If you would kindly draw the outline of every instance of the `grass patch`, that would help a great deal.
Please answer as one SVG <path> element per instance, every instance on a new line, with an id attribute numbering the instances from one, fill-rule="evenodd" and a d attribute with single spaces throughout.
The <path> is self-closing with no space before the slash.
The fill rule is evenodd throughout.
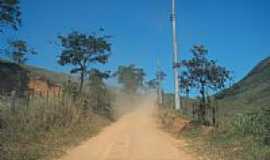
<path id="1" fill-rule="evenodd" d="M 196 152 L 200 155 L 202 159 L 209 160 L 209 159 L 214 160 L 270 160 L 270 152 L 269 137 L 270 133 L 269 129 L 270 119 L 270 115 L 264 110 L 260 110 L 260 111 L 248 113 L 239 114 L 235 116 L 225 120 L 221 121 L 218 128 L 203 126 L 196 122 L 192 121 L 186 125 L 185 129 L 176 133 L 178 137 L 183 137 L 188 140 L 189 144 L 188 148 Z M 165 111 L 161 111 L 159 117 L 165 119 L 171 119 L 166 121 L 168 123 L 163 123 L 169 130 L 173 130 L 172 127 L 175 122 L 175 116 L 180 114 L 165 114 L 164 115 Z"/>
<path id="2" fill-rule="evenodd" d="M 16 110 L 11 110 L 8 103 L 2 103 L 0 106 L 0 160 L 29 160 L 52 159 L 60 156 L 64 154 L 66 149 L 81 142 L 86 139 L 97 134 L 99 131 L 110 123 L 111 119 L 102 114 L 101 115 L 91 110 L 91 103 L 87 105 L 85 104 L 85 100 L 80 99 L 78 100 L 74 100 L 70 97 L 66 98 L 55 98 L 51 102 L 46 99 L 36 97 L 27 104 L 20 103 L 20 105 L 16 105 Z"/>

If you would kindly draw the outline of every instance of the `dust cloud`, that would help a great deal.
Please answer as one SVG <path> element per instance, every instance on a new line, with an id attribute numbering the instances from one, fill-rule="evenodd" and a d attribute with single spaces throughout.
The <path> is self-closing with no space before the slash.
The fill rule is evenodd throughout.
<path id="1" fill-rule="evenodd" d="M 119 91 L 115 93 L 114 103 L 113 104 L 114 114 L 114 118 L 118 119 L 124 115 L 135 111 L 139 109 L 146 109 L 153 105 L 145 105 L 148 103 L 155 103 L 157 98 L 155 97 L 157 97 L 155 93 L 156 92 L 146 92 L 138 94 L 128 94 L 122 91 Z"/>

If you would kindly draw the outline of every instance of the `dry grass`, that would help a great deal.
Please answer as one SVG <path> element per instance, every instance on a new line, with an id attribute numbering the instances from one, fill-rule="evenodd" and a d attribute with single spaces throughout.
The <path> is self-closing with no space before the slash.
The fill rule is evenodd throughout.
<path id="1" fill-rule="evenodd" d="M 10 109 L 9 104 L 5 103 L 0 106 L 0 160 L 28 160 L 47 159 L 51 159 L 60 155 L 63 154 L 66 148 L 79 143 L 84 139 L 94 135 L 102 128 L 110 123 L 110 120 L 104 116 L 101 116 L 91 111 L 91 107 L 86 107 L 84 99 L 74 100 L 70 97 L 58 98 L 54 98 L 50 101 L 44 98 L 39 98 L 35 97 L 28 105 L 21 103 L 16 105 L 16 109 L 15 112 Z"/>

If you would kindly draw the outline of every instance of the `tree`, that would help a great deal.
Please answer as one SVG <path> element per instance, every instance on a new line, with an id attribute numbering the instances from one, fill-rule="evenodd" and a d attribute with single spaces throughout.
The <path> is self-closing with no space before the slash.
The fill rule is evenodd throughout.
<path id="1" fill-rule="evenodd" d="M 81 93 L 84 83 L 84 81 L 89 71 L 90 64 L 100 63 L 101 64 L 106 64 L 108 61 L 110 55 L 111 49 L 111 43 L 108 42 L 109 36 L 101 35 L 95 34 L 97 33 L 88 34 L 76 32 L 71 32 L 71 33 L 65 36 L 60 36 L 58 37 L 61 43 L 62 49 L 61 55 L 59 57 L 58 63 L 61 65 L 71 65 L 75 67 L 70 71 L 72 74 L 77 73 L 81 74 L 80 75 L 80 83 L 79 92 Z"/>
<path id="2" fill-rule="evenodd" d="M 179 79 L 181 83 L 180 82 L 180 87 L 182 92 L 185 93 L 187 99 L 189 97 L 190 91 L 194 86 L 193 85 L 191 77 L 187 71 L 183 71 L 185 72 L 182 72 L 181 76 L 179 76 Z"/>
<path id="3" fill-rule="evenodd" d="M 12 61 L 18 64 L 23 64 L 28 60 L 27 57 L 29 55 L 35 55 L 38 53 L 32 48 L 28 47 L 27 42 L 22 40 L 17 40 L 9 42 L 9 45 L 6 51 L 6 52 L 10 57 Z"/>
<path id="4" fill-rule="evenodd" d="M 18 0 L 0 0 L 0 24 L 2 28 L 6 26 L 10 26 L 14 29 L 17 30 L 21 23 L 21 14 L 20 1 Z M 1 32 L 4 30 L 0 29 Z"/>
<path id="5" fill-rule="evenodd" d="M 154 89 L 159 89 L 161 86 L 163 80 L 165 79 L 166 75 L 163 71 L 159 70 L 160 71 L 157 71 L 155 75 L 156 77 L 153 79 L 146 82 L 146 85 L 149 87 L 147 88 Z"/>
<path id="6" fill-rule="evenodd" d="M 111 116 L 111 112 L 112 110 L 111 105 L 111 101 L 110 97 L 111 97 L 110 93 L 106 86 L 104 82 L 104 80 L 109 78 L 110 76 L 110 71 L 101 72 L 100 70 L 96 69 L 92 69 L 89 73 L 89 93 L 90 91 L 89 98 L 93 100 L 91 102 L 93 106 L 92 108 L 94 112 L 105 115 L 109 117 Z"/>
<path id="7" fill-rule="evenodd" d="M 101 89 L 105 87 L 104 79 L 108 79 L 110 76 L 110 71 L 101 72 L 100 70 L 96 69 L 92 69 L 91 71 L 90 69 L 89 76 L 89 83 L 90 89 Z"/>
<path id="8" fill-rule="evenodd" d="M 158 70 L 160 71 L 157 71 L 156 75 L 156 79 L 158 82 L 159 87 L 160 86 L 162 82 L 162 80 L 163 82 L 166 76 L 167 76 L 166 73 L 162 72 L 164 71 Z"/>
<path id="9" fill-rule="evenodd" d="M 67 79 L 69 80 L 63 84 L 63 96 L 64 98 L 68 98 L 72 97 L 74 100 L 77 94 L 78 90 L 78 88 L 77 90 L 78 86 L 77 83 L 72 81 L 71 79 Z"/>
<path id="10" fill-rule="evenodd" d="M 180 87 L 185 88 L 185 89 L 188 93 L 191 89 L 198 91 L 200 99 L 199 114 L 200 121 L 204 123 L 206 122 L 206 107 L 208 102 L 207 99 L 208 92 L 210 91 L 212 94 L 225 87 L 226 83 L 230 78 L 230 73 L 226 68 L 221 66 L 217 64 L 217 62 L 213 60 L 209 60 L 207 56 L 208 50 L 202 45 L 195 45 L 191 50 L 193 57 L 189 60 L 185 60 L 182 62 L 183 68 L 182 73 L 180 79 L 182 82 L 182 86 Z"/>
<path id="11" fill-rule="evenodd" d="M 158 83 L 158 91 L 157 89 L 158 95 L 158 102 L 161 106 L 163 103 L 163 96 L 162 83 L 166 76 L 166 75 L 163 71 L 159 69 L 156 74 L 156 78 Z"/>
<path id="12" fill-rule="evenodd" d="M 159 84 L 158 83 L 157 79 L 154 79 L 147 81 L 146 84 L 149 89 L 157 89 Z"/>
<path id="13" fill-rule="evenodd" d="M 124 66 L 119 66 L 117 71 L 114 74 L 114 76 L 117 76 L 118 80 L 119 83 L 123 85 L 125 90 L 129 93 L 134 93 L 141 87 L 143 87 L 143 85 L 145 74 L 143 69 L 141 68 L 137 68 L 135 65 L 131 64 L 132 65 Z"/>

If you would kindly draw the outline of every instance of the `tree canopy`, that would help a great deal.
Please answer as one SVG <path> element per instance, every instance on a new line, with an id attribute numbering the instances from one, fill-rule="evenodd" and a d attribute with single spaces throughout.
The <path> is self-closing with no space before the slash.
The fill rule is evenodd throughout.
<path id="1" fill-rule="evenodd" d="M 62 35 L 58 37 L 61 43 L 62 49 L 62 51 L 59 57 L 58 63 L 61 65 L 72 65 L 73 67 L 70 72 L 73 74 L 75 73 L 79 73 L 80 75 L 80 84 L 79 91 L 81 92 L 83 87 L 84 81 L 90 70 L 90 64 L 97 64 L 95 63 L 105 64 L 107 63 L 111 52 L 111 45 L 108 41 L 110 37 L 108 36 L 100 35 L 96 33 L 89 34 L 77 32 L 72 32 L 67 35 Z"/>
<path id="2" fill-rule="evenodd" d="M 0 31 L 3 31 L 3 27 L 7 26 L 11 26 L 13 29 L 17 30 L 18 28 L 21 24 L 21 14 L 20 1 L 18 0 L 0 0 L 0 22 L 1 26 Z"/>
<path id="3" fill-rule="evenodd" d="M 107 71 L 103 72 L 97 69 L 92 69 L 91 71 L 90 69 L 89 76 L 89 85 L 91 90 L 96 89 L 101 89 L 105 87 L 105 85 L 103 81 L 105 80 L 103 79 L 108 79 L 110 76 L 110 71 Z"/>
<path id="4" fill-rule="evenodd" d="M 124 66 L 119 66 L 117 71 L 113 74 L 118 77 L 118 82 L 123 85 L 125 90 L 130 93 L 134 93 L 141 87 L 143 87 L 144 78 L 146 74 L 145 74 L 143 69 L 141 68 L 136 67 L 135 65 L 131 64 L 132 65 Z"/>
<path id="5" fill-rule="evenodd" d="M 147 87 L 151 89 L 155 89 L 159 88 L 162 82 L 165 78 L 167 76 L 164 72 L 160 70 L 161 71 L 157 71 L 155 75 L 156 76 L 155 78 L 150 80 L 146 82 Z"/>
<path id="6" fill-rule="evenodd" d="M 212 94 L 225 87 L 226 83 L 230 78 L 230 72 L 226 68 L 221 66 L 217 64 L 217 61 L 211 60 L 207 57 L 208 50 L 202 45 L 195 45 L 191 50 L 193 56 L 191 59 L 182 61 L 182 65 L 183 67 L 181 75 L 179 78 L 181 82 L 180 86 L 185 92 L 189 92 L 192 89 L 196 91 L 200 97 L 200 117 L 204 122 L 205 115 L 206 101 L 206 96 L 212 93 Z"/>
<path id="7" fill-rule="evenodd" d="M 180 80 L 182 81 L 184 86 L 181 87 L 183 88 L 190 87 L 199 89 L 199 90 L 203 88 L 207 88 L 213 91 L 216 91 L 225 87 L 227 81 L 229 80 L 230 76 L 230 72 L 226 68 L 221 66 L 217 64 L 217 61 L 211 60 L 209 60 L 207 56 L 208 50 L 202 45 L 195 45 L 191 50 L 193 57 L 189 60 L 183 60 L 182 64 L 184 68 L 181 74 Z"/>
<path id="8" fill-rule="evenodd" d="M 32 48 L 28 47 L 27 42 L 22 40 L 17 40 L 9 42 L 9 45 L 6 51 L 6 52 L 10 57 L 12 61 L 18 64 L 23 64 L 28 60 L 27 57 L 29 55 L 35 55 L 38 53 Z"/>
<path id="9" fill-rule="evenodd" d="M 157 89 L 159 84 L 158 80 L 156 79 L 152 79 L 148 81 L 147 80 L 146 84 L 149 89 Z"/>

